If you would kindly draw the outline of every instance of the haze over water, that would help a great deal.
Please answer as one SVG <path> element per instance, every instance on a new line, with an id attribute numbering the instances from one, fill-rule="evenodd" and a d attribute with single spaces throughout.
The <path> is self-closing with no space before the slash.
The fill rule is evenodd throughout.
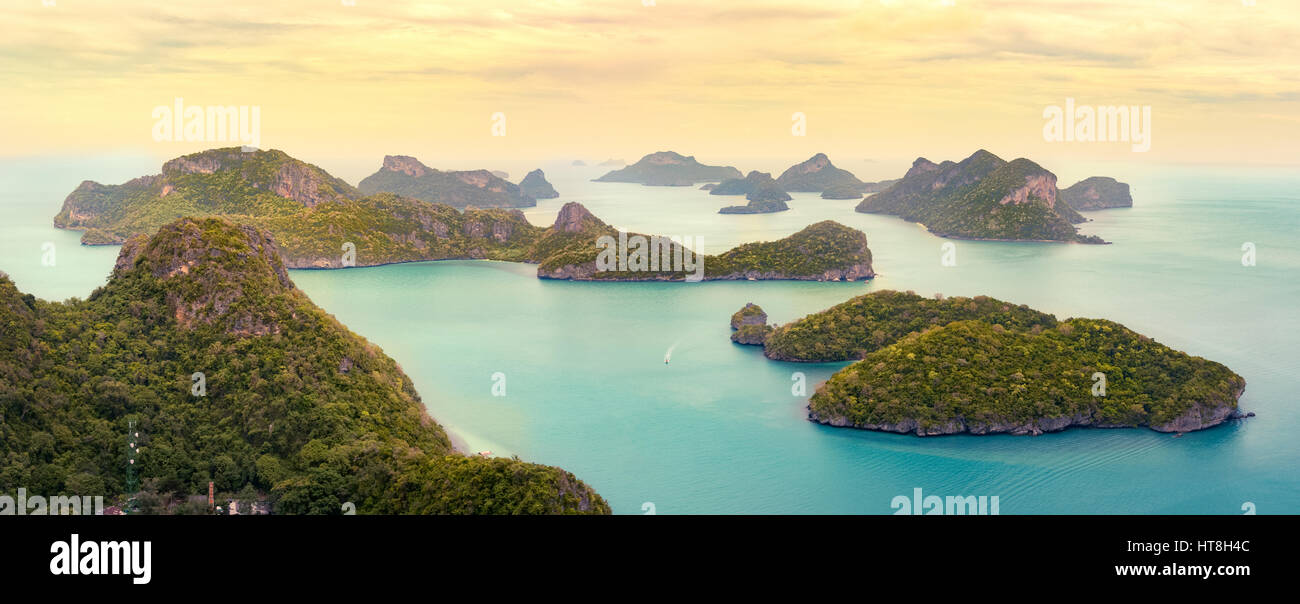
<path id="1" fill-rule="evenodd" d="M 940 265 L 942 239 L 897 218 L 854 213 L 855 201 L 819 199 L 816 194 L 794 193 L 787 213 L 719 216 L 716 209 L 737 201 L 690 188 L 588 182 L 608 168 L 542 166 L 561 196 L 525 211 L 534 224 L 549 224 L 564 201 L 579 201 L 608 224 L 639 232 L 703 237 L 705 252 L 716 253 L 743 242 L 781 238 L 819 220 L 834 219 L 866 233 L 879 277 L 870 282 L 573 283 L 537 280 L 533 265 L 480 261 L 446 261 L 333 271 L 291 271 L 292 279 L 318 304 L 396 359 L 413 380 L 431 414 L 473 452 L 481 450 L 564 467 L 597 489 L 619 513 L 640 513 L 647 501 L 660 513 L 891 513 L 890 499 L 921 487 L 926 494 L 999 496 L 1001 513 L 1238 513 L 1248 501 L 1262 514 L 1300 511 L 1300 411 L 1300 352 L 1297 347 L 1300 253 L 1294 246 L 1300 227 L 1300 173 L 1284 169 L 1126 166 L 1114 164 L 1090 172 L 1079 166 L 1057 171 L 1063 187 L 1095 172 L 1131 183 L 1136 207 L 1088 213 L 1082 229 L 1114 243 L 1107 246 L 956 241 L 957 267 Z M 783 323 L 878 289 L 914 290 L 922 295 L 988 295 L 1056 314 L 1112 319 L 1174 348 L 1226 364 L 1248 381 L 1241 407 L 1259 417 L 1176 438 L 1144 429 L 1076 430 L 1040 436 L 956 436 L 927 438 L 823 427 L 805 420 L 806 398 L 791 395 L 792 372 L 806 373 L 808 392 L 845 364 L 781 364 L 729 341 L 728 317 L 748 301 L 762 305 L 772 322 Z M 79 247 L 78 234 L 49 226 L 64 197 L 84 178 L 112 184 L 158 170 L 150 159 L 11 161 L 0 164 L 0 266 L 24 291 L 48 299 L 86 296 L 111 270 L 117 247 Z M 40 266 L 43 242 L 56 244 L 57 266 Z M 1242 243 L 1257 245 L 1257 266 L 1242 267 Z M 493 373 L 506 374 L 506 397 L 492 397 Z M 502 166 L 516 182 L 530 166 Z M 774 162 L 769 170 L 801 160 L 794 157 Z"/>

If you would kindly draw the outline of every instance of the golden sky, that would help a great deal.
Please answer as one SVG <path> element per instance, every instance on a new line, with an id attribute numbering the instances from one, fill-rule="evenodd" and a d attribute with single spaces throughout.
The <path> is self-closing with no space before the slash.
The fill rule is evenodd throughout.
<path id="1" fill-rule="evenodd" d="M 280 148 L 311 162 L 317 157 L 415 155 L 433 165 L 461 158 L 632 160 L 668 148 L 713 163 L 735 163 L 735 157 L 787 157 L 794 163 L 822 150 L 835 159 L 960 158 L 983 146 L 1005 157 L 1071 157 L 1141 161 L 1298 163 L 1300 127 L 1300 0 L 1169 0 L 1082 0 L 644 1 L 424 2 L 391 0 L 234 0 L 212 1 L 104 0 L 0 0 L 0 132 L 4 132 L 3 156 L 140 151 L 164 158 L 219 144 L 153 141 L 153 109 L 182 97 L 186 104 L 260 106 L 262 148 Z M 1151 106 L 1152 150 L 1134 154 L 1125 143 L 1049 143 L 1043 138 L 1044 108 L 1069 98 L 1082 105 Z M 793 113 L 806 115 L 807 135 L 791 136 Z M 492 114 L 505 113 L 506 136 L 492 136 Z"/>

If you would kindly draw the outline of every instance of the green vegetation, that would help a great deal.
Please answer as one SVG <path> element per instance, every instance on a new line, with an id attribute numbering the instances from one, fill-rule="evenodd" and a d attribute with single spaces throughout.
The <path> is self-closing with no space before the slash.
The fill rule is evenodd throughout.
<path id="1" fill-rule="evenodd" d="M 720 183 L 709 191 L 711 195 L 745 195 L 748 201 L 746 205 L 727 206 L 719 210 L 720 214 L 744 214 L 777 212 L 790 209 L 785 202 L 791 200 L 790 196 L 784 191 L 768 173 L 751 171 L 744 179 L 729 179 Z"/>
<path id="2" fill-rule="evenodd" d="M 1017 330 L 1054 327 L 1057 320 L 1051 315 L 985 296 L 940 298 L 925 298 L 913 293 L 884 290 L 862 295 L 830 308 L 778 327 L 765 339 L 765 356 L 779 360 L 820 362 L 854 360 L 894 343 L 908 334 L 957 321 L 975 319 Z"/>
<path id="3" fill-rule="evenodd" d="M 770 279 L 811 280 L 856 280 L 874 277 L 871 267 L 871 253 L 862 232 L 831 221 L 824 221 L 812 225 L 788 237 L 775 241 L 744 244 L 718 255 L 703 255 L 703 280 Z M 650 270 L 597 270 L 596 262 L 601 251 L 594 243 L 602 236 L 617 238 L 617 231 L 594 217 L 579 204 L 569 203 L 562 209 L 554 226 L 532 247 L 532 254 L 542 258 L 538 273 L 540 277 L 558 279 L 634 281 L 647 280 L 682 280 L 693 271 Z M 669 251 L 668 258 L 695 259 L 694 255 L 679 244 L 663 241 Z M 644 254 L 649 258 L 651 236 L 627 233 L 629 248 L 634 237 L 642 237 L 647 243 Z M 639 268 L 629 263 L 629 268 Z"/>
<path id="4" fill-rule="evenodd" d="M 959 163 L 934 164 L 923 158 L 917 160 L 904 178 L 886 190 L 866 198 L 856 207 L 858 212 L 891 214 L 925 225 L 930 232 L 946 237 L 1023 241 L 1062 241 L 1088 243 L 1105 243 L 1097 237 L 1079 235 L 1073 224 L 1085 220 L 1071 208 L 1057 199 L 1056 176 L 1023 157 L 1008 163 L 989 152 L 981 150 Z"/>
<path id="5" fill-rule="evenodd" d="M 242 152 L 233 148 L 208 151 L 168 161 L 161 176 L 144 177 L 115 187 L 85 182 L 66 199 L 55 226 L 85 230 L 84 243 L 121 243 L 131 236 L 153 234 L 159 227 L 182 216 L 201 217 L 222 216 L 234 222 L 262 229 L 274 236 L 288 268 L 333 268 L 443 259 L 485 259 L 540 263 L 540 277 L 625 280 L 682 279 L 686 272 L 594 272 L 598 236 L 618 234 L 576 203 L 566 204 L 555 224 L 548 228 L 533 226 L 518 209 L 467 209 L 462 212 L 446 204 L 431 203 L 386 192 L 365 196 L 323 171 L 277 151 Z M 783 241 L 742 246 L 705 262 L 709 278 L 837 279 L 870 277 L 870 256 L 863 233 L 827 221 Z M 402 157 L 386 157 L 387 171 L 428 169 L 419 164 L 401 163 Z"/>
<path id="6" fill-rule="evenodd" d="M 860 196 L 866 185 L 849 171 L 835 167 L 824 153 L 818 153 L 808 160 L 790 167 L 777 178 L 777 183 L 784 191 L 815 192 L 822 192 L 828 189 L 850 189 L 858 192 Z"/>
<path id="7" fill-rule="evenodd" d="M 772 330 L 771 326 L 767 325 L 767 316 L 761 307 L 748 302 L 743 308 L 732 315 L 730 324 L 733 331 L 731 339 L 735 343 L 750 345 L 760 345 Z"/>
<path id="8" fill-rule="evenodd" d="M 463 213 L 445 204 L 435 204 L 391 194 L 364 195 L 324 171 L 274 150 L 245 153 L 232 148 L 211 150 L 171 160 L 164 165 L 162 175 L 139 178 L 122 185 L 101 185 L 87 181 L 69 196 L 53 223 L 60 228 L 84 229 L 83 244 L 119 244 L 134 235 L 149 234 L 180 217 L 224 216 L 239 223 L 257 226 L 273 232 L 290 268 L 342 268 L 345 242 L 355 246 L 355 266 L 456 258 L 489 258 L 505 260 L 530 260 L 525 251 L 544 229 L 533 227 L 518 210 L 470 209 Z"/>
<path id="9" fill-rule="evenodd" d="M 1245 380 L 1221 364 L 1178 352 L 1107 320 L 1069 319 L 1052 328 L 1022 331 L 983 321 L 960 321 L 907 335 L 895 343 L 866 355 L 862 360 L 834 374 L 810 400 L 810 417 L 826 424 L 922 434 L 1011 432 L 1020 434 L 1059 430 L 1070 426 L 1127 427 L 1148 426 L 1165 432 L 1204 428 L 1236 416 L 1237 399 L 1244 388 Z M 1094 396 L 1094 373 L 1105 374 L 1105 396 Z"/>
<path id="10" fill-rule="evenodd" d="M 163 226 L 152 238 L 134 237 L 125 244 L 110 280 L 84 300 L 50 303 L 19 292 L 8 278 L 0 278 L 0 493 L 25 487 L 30 493 L 104 495 L 110 500 L 124 490 L 128 420 L 136 420 L 141 437 L 137 467 L 145 489 L 140 498 L 148 510 L 174 495 L 205 494 L 210 480 L 220 492 L 266 492 L 275 500 L 277 513 L 339 513 L 343 502 L 352 501 L 362 513 L 609 513 L 609 505 L 567 471 L 513 460 L 457 455 L 442 428 L 427 415 L 412 384 L 395 361 L 317 307 L 291 283 L 276 246 L 263 231 L 220 218 L 186 219 Z M 202 372 L 205 396 L 193 396 L 192 375 Z"/>
<path id="11" fill-rule="evenodd" d="M 1110 177 L 1090 177 L 1071 186 L 1060 190 L 1060 199 L 1075 210 L 1086 211 L 1125 207 L 1132 207 L 1133 203 L 1129 185 Z"/>
<path id="12" fill-rule="evenodd" d="M 487 170 L 457 171 L 441 171 L 427 167 L 412 156 L 386 156 L 380 170 L 362 180 L 357 187 L 364 194 L 391 193 L 432 203 L 443 204 L 459 209 L 468 207 L 487 208 L 515 208 L 536 206 L 536 199 L 522 191 L 520 187 Z"/>
<path id="13" fill-rule="evenodd" d="M 728 206 L 724 207 L 719 210 L 719 214 L 744 214 L 773 213 L 788 210 L 789 206 L 782 199 L 751 199 L 744 205 Z M 755 197 L 756 193 L 750 193 L 748 197 Z"/>
<path id="14" fill-rule="evenodd" d="M 688 186 L 698 182 L 718 182 L 734 178 L 741 178 L 742 174 L 736 168 L 728 166 L 710 166 L 701 164 L 693 157 L 687 157 L 671 151 L 648 154 L 634 164 L 623 168 L 614 170 L 596 179 L 597 182 L 626 182 L 665 186 Z"/>

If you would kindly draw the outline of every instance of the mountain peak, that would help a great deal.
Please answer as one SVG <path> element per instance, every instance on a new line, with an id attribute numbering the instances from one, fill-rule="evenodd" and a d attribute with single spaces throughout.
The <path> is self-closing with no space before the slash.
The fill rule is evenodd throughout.
<path id="1" fill-rule="evenodd" d="M 385 155 L 383 162 L 382 169 L 394 172 L 401 172 L 414 177 L 418 177 L 433 171 L 414 157 L 399 155 Z"/>
<path id="2" fill-rule="evenodd" d="M 238 224 L 222 217 L 194 218 L 185 217 L 163 226 L 151 237 L 139 235 L 128 240 L 121 249 L 107 291 L 126 283 L 144 281 L 145 286 L 164 296 L 178 324 L 187 328 L 219 323 L 228 332 L 258 335 L 279 332 L 279 323 L 290 310 L 277 302 L 276 294 L 285 294 L 295 289 L 274 240 L 265 232 L 253 226 Z"/>
<path id="3" fill-rule="evenodd" d="M 564 204 L 558 214 L 553 226 L 556 231 L 574 233 L 586 231 L 593 226 L 599 226 L 604 224 L 580 203 L 576 202 L 569 202 Z"/>

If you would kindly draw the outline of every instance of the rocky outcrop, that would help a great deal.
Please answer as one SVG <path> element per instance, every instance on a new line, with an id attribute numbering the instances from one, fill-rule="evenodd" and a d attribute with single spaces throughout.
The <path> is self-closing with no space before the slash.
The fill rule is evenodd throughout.
<path id="1" fill-rule="evenodd" d="M 736 343 L 746 345 L 762 345 L 772 329 L 767 323 L 767 315 L 760 307 L 752 303 L 747 303 L 743 308 L 732 315 L 730 324 L 732 331 L 731 340 Z"/>
<path id="2" fill-rule="evenodd" d="M 414 177 L 420 177 L 432 171 L 417 159 L 411 156 L 393 155 L 387 155 L 383 158 L 382 169 L 393 172 L 402 173 Z"/>
<path id="3" fill-rule="evenodd" d="M 191 219 L 185 218 L 165 226 L 151 237 L 135 236 L 124 244 L 115 263 L 112 279 L 127 279 L 134 271 L 144 271 L 161 282 L 169 308 L 178 325 L 185 329 L 193 329 L 201 325 L 220 325 L 228 334 L 261 335 L 280 332 L 285 317 L 261 306 L 257 300 L 294 290 L 278 247 L 270 235 L 252 226 L 236 224 L 222 218 Z"/>
<path id="4" fill-rule="evenodd" d="M 1050 207 L 1055 207 L 1057 195 L 1056 176 L 1047 171 L 1026 176 L 1024 185 L 1010 191 L 998 201 L 999 205 L 1028 203 L 1032 200 L 1037 200 L 1045 203 Z"/>
<path id="5" fill-rule="evenodd" d="M 852 185 L 840 184 L 836 184 L 828 187 L 822 191 L 821 197 L 825 199 L 835 199 L 839 200 L 848 199 L 861 199 L 864 194 L 861 188 Z"/>
<path id="6" fill-rule="evenodd" d="M 542 170 L 537 169 L 528 173 L 519 183 L 520 191 L 525 195 L 538 199 L 549 199 L 559 197 L 559 194 L 554 188 L 546 179 Z"/>
<path id="7" fill-rule="evenodd" d="M 580 233 L 605 225 L 579 202 L 569 202 L 563 205 L 552 225 L 552 229 L 565 233 Z"/>

